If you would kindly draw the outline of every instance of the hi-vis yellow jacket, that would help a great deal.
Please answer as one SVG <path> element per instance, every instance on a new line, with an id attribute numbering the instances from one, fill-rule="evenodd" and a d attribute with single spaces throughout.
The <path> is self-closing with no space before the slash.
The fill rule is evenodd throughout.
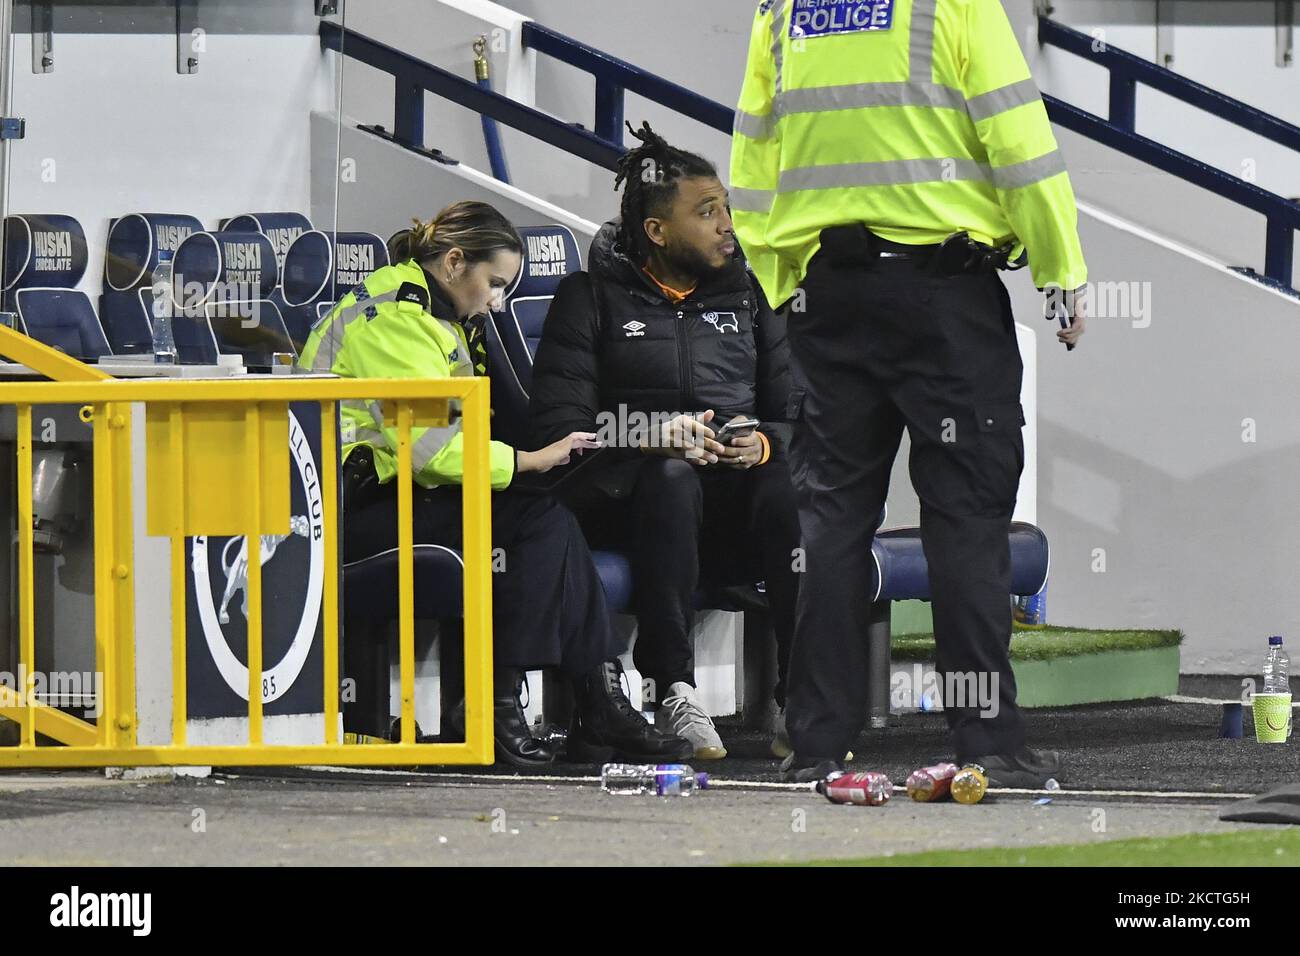
<path id="1" fill-rule="evenodd" d="M 474 365 L 464 330 L 458 323 L 435 316 L 429 309 L 439 300 L 431 297 L 423 269 L 413 260 L 380 268 L 340 301 L 334 309 L 314 327 L 298 360 L 301 367 L 356 378 L 433 378 L 474 375 Z M 376 471 L 381 482 L 389 481 L 396 475 L 397 445 L 396 421 L 386 424 L 380 402 L 359 400 L 341 402 L 343 456 L 362 443 L 372 448 Z M 412 428 L 412 463 L 414 482 L 425 487 L 463 482 L 463 437 L 459 420 L 444 428 Z M 514 475 L 515 450 L 500 441 L 490 442 L 490 478 L 493 489 L 508 487 Z"/>
<path id="2" fill-rule="evenodd" d="M 1073 192 L 1041 99 L 1000 0 L 762 0 L 753 25 L 746 76 L 736 117 L 731 160 L 731 197 L 736 233 L 771 303 L 783 303 L 794 293 L 818 247 L 821 228 L 860 221 L 883 238 L 902 243 L 930 245 L 964 229 L 976 240 L 995 245 L 1012 239 L 1026 248 L 1035 285 L 1076 289 L 1086 281 Z"/>

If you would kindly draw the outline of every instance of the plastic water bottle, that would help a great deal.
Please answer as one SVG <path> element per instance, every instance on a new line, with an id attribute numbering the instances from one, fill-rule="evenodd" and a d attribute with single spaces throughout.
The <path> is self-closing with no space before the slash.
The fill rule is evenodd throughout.
<path id="1" fill-rule="evenodd" d="M 1283 694 L 1290 694 L 1289 679 L 1289 657 L 1283 647 L 1283 640 L 1281 636 L 1270 636 L 1269 641 L 1269 649 L 1264 662 L 1263 673 L 1263 693 L 1268 694 L 1276 693 Z"/>
<path id="2" fill-rule="evenodd" d="M 172 281 L 173 269 L 171 260 L 173 252 L 169 250 L 160 250 L 159 261 L 153 273 L 152 296 L 152 342 L 155 364 L 176 364 L 177 354 L 172 325 L 173 314 Z"/>
<path id="3" fill-rule="evenodd" d="M 602 766 L 601 785 L 605 792 L 615 794 L 653 794 L 661 796 L 687 796 L 697 789 L 708 789 L 708 773 L 696 773 L 689 765 L 677 764 L 643 765 L 609 763 Z"/>

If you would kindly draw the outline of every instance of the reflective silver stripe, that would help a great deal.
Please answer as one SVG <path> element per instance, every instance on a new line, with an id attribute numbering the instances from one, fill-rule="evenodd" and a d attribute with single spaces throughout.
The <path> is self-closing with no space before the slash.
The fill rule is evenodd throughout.
<path id="1" fill-rule="evenodd" d="M 931 84 L 933 77 L 933 53 L 937 0 L 913 0 L 911 18 L 909 41 L 909 79 L 914 83 Z"/>
<path id="2" fill-rule="evenodd" d="M 330 320 L 330 325 L 321 337 L 320 342 L 311 364 L 312 370 L 321 371 L 331 368 L 342 344 L 345 328 L 364 314 L 368 308 L 376 304 L 397 300 L 398 289 L 394 289 L 357 302 L 352 305 L 337 311 Z"/>
<path id="3" fill-rule="evenodd" d="M 365 400 L 351 399 L 345 399 L 340 402 L 340 407 L 342 411 L 348 411 L 372 414 Z M 379 443 L 381 447 L 387 447 L 387 442 L 381 433 Z M 361 430 L 361 426 L 357 425 L 358 434 Z M 382 421 L 379 426 L 382 428 Z"/>
<path id="4" fill-rule="evenodd" d="M 978 122 L 1014 108 L 1041 100 L 1041 95 L 1035 82 L 1031 77 L 1016 83 L 1005 86 L 971 98 L 967 103 L 967 108 L 972 120 Z"/>
<path id="5" fill-rule="evenodd" d="M 748 113 L 738 109 L 735 115 L 734 132 L 753 139 L 765 139 L 770 136 L 776 119 L 775 114 L 764 116 Z"/>
<path id="6" fill-rule="evenodd" d="M 775 197 L 775 190 L 761 190 L 736 187 L 731 190 L 729 194 L 733 212 L 765 213 L 769 211 Z"/>
<path id="7" fill-rule="evenodd" d="M 381 404 L 377 401 L 372 400 L 366 403 L 366 408 L 370 413 L 372 418 L 382 431 L 385 426 L 385 422 Z"/>
<path id="8" fill-rule="evenodd" d="M 1007 190 L 1028 186 L 1066 171 L 1065 162 L 1059 150 L 1055 150 L 1033 159 L 1003 167 L 995 167 L 991 169 L 994 185 L 1000 189 Z"/>
<path id="9" fill-rule="evenodd" d="M 958 90 L 930 83 L 894 82 L 869 83 L 807 88 L 785 91 L 774 104 L 774 113 L 781 116 L 793 114 L 887 106 L 915 106 L 944 107 L 961 110 L 966 108 L 965 96 Z"/>
<path id="10" fill-rule="evenodd" d="M 990 174 L 987 165 L 969 159 L 947 158 L 926 158 L 804 167 L 786 170 L 781 175 L 778 190 L 780 194 L 801 190 L 908 184 L 965 180 L 986 180 Z"/>
<path id="11" fill-rule="evenodd" d="M 436 455 L 455 435 L 461 431 L 461 421 L 459 420 L 454 424 L 444 427 L 429 427 L 412 446 L 412 467 L 415 474 L 423 471 Z"/>
<path id="12" fill-rule="evenodd" d="M 386 437 L 382 432 L 371 429 L 358 427 L 355 431 L 354 440 L 359 443 L 363 442 L 367 443 L 376 448 L 388 448 Z"/>
<path id="13" fill-rule="evenodd" d="M 311 367 L 313 371 L 328 371 L 332 366 L 339 350 L 342 345 L 344 326 L 340 324 L 332 323 L 319 341 L 317 349 L 312 358 Z"/>
<path id="14" fill-rule="evenodd" d="M 771 27 L 773 41 L 772 52 L 774 63 L 774 93 L 779 96 L 782 90 L 783 82 L 783 34 L 784 30 L 782 22 L 786 12 L 786 0 L 776 0 L 772 9 L 772 23 Z"/>

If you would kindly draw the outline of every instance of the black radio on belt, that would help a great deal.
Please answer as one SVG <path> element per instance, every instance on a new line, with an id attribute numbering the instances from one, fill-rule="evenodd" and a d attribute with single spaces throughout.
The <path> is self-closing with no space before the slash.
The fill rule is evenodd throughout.
<path id="1" fill-rule="evenodd" d="M 1024 263 L 1008 264 L 1014 243 L 1008 242 L 996 247 L 984 245 L 975 241 L 964 231 L 950 236 L 941 243 L 931 262 L 931 269 L 937 275 L 989 275 L 998 270 L 1019 267 Z"/>

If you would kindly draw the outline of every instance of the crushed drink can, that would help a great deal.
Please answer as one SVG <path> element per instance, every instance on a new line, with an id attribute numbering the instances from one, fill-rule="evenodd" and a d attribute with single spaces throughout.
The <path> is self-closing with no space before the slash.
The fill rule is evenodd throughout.
<path id="1" fill-rule="evenodd" d="M 962 804 L 977 804 L 983 799 L 988 787 L 987 775 L 984 768 L 975 764 L 967 764 L 958 771 L 951 780 L 950 789 L 953 799 Z"/>
<path id="2" fill-rule="evenodd" d="M 906 785 L 908 794 L 915 802 L 933 802 L 942 800 L 950 795 L 951 782 L 959 770 L 955 763 L 945 762 L 916 770 L 907 778 Z"/>
<path id="3" fill-rule="evenodd" d="M 866 772 L 833 774 L 817 784 L 815 789 L 833 803 L 872 806 L 879 806 L 888 802 L 893 792 L 893 784 L 883 772 L 868 771 Z"/>

